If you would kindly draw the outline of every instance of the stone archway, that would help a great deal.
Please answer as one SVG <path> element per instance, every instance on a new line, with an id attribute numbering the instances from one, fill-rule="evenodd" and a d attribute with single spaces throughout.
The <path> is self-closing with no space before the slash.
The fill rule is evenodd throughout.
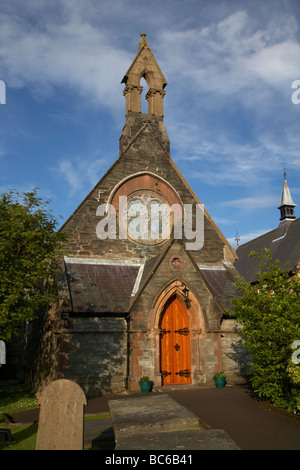
<path id="1" fill-rule="evenodd" d="M 175 384 L 184 383 L 198 383 L 197 376 L 201 368 L 200 338 L 206 337 L 207 320 L 202 308 L 191 287 L 187 286 L 189 289 L 189 302 L 186 306 L 186 300 L 183 293 L 182 281 L 175 279 L 165 287 L 154 301 L 148 319 L 148 330 L 150 333 L 152 345 L 154 369 L 155 385 L 160 386 L 167 382 L 163 376 L 162 371 L 162 359 L 161 361 L 162 346 L 161 337 L 162 329 L 169 329 L 164 327 L 163 319 L 169 305 L 176 299 L 177 308 L 180 305 L 184 313 L 181 314 L 187 323 L 189 329 L 190 361 L 189 363 L 190 367 L 185 367 L 175 371 L 172 377 L 178 379 L 187 375 L 190 377 L 185 377 L 189 381 L 176 381 Z M 186 328 L 186 325 L 181 328 L 174 327 L 174 331 Z M 181 344 L 176 340 L 172 347 L 175 347 L 177 343 Z M 184 373 L 185 369 L 189 369 L 190 373 Z M 175 339 L 181 337 L 177 335 L 172 338 Z M 186 345 L 181 347 L 187 347 Z"/>

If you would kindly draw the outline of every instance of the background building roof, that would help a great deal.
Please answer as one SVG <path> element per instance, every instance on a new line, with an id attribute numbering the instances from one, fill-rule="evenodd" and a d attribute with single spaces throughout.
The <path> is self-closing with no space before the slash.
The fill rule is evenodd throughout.
<path id="1" fill-rule="evenodd" d="M 237 250 L 238 260 L 235 261 L 234 265 L 240 274 L 244 276 L 247 281 L 252 282 L 256 281 L 256 276 L 259 269 L 259 262 L 252 258 L 249 258 L 249 253 L 252 251 L 260 252 L 261 249 L 266 248 L 271 250 L 272 257 L 279 260 L 279 265 L 282 269 L 291 271 L 295 270 L 300 258 L 300 218 L 293 220 L 287 220 L 279 224 L 278 228 L 267 233 L 238 247 Z"/>

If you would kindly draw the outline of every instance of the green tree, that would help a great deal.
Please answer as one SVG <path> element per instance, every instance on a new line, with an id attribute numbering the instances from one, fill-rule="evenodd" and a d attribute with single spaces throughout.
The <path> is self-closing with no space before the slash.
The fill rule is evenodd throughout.
<path id="1" fill-rule="evenodd" d="M 49 201 L 44 202 L 37 195 L 37 189 L 32 190 L 34 191 L 21 194 L 15 191 L 11 191 L 0 196 L 0 339 L 8 341 L 12 335 L 18 333 L 20 327 L 24 321 L 29 322 L 35 318 L 39 308 L 53 301 L 58 291 L 58 284 L 56 277 L 57 261 L 60 255 L 65 236 L 62 232 L 56 232 L 57 222 L 52 213 L 48 208 Z"/>
<path id="2" fill-rule="evenodd" d="M 243 345 L 251 356 L 249 379 L 254 390 L 259 396 L 270 400 L 277 406 L 282 406 L 292 411 L 296 410 L 299 397 L 299 384 L 291 377 L 290 368 L 292 353 L 292 342 L 300 339 L 300 284 L 298 276 L 290 277 L 288 272 L 281 269 L 278 260 L 273 261 L 270 250 L 264 249 L 259 253 L 252 252 L 248 255 L 260 261 L 260 270 L 257 275 L 257 281 L 254 285 L 239 277 L 236 286 L 242 295 L 233 298 L 232 303 L 234 307 L 234 315 L 242 327 L 240 334 L 243 339 Z"/>

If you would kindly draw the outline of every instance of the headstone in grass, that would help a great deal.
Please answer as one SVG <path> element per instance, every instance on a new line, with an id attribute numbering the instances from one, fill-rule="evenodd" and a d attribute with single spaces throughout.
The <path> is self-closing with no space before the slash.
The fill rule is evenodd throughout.
<path id="1" fill-rule="evenodd" d="M 0 429 L 0 442 L 12 442 L 12 440 L 11 431 L 8 429 Z"/>
<path id="2" fill-rule="evenodd" d="M 85 395 L 80 386 L 74 382 L 64 379 L 60 379 L 51 383 L 47 386 L 39 400 L 40 410 L 36 446 L 36 450 L 82 450 L 84 442 L 84 407 L 87 403 Z"/>

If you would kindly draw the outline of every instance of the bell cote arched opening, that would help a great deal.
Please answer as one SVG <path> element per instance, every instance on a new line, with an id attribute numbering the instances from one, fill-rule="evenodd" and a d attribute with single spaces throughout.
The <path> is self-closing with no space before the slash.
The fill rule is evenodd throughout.
<path id="1" fill-rule="evenodd" d="M 163 117 L 163 98 L 165 94 L 164 88 L 166 87 L 167 82 L 159 67 L 153 54 L 148 44 L 147 39 L 145 34 L 141 34 L 141 40 L 139 44 L 139 50 L 133 62 L 123 78 L 122 83 L 125 83 L 124 95 L 126 100 L 126 117 L 129 111 L 141 113 L 141 95 L 143 88 L 141 85 L 141 79 L 143 78 L 147 82 L 148 90 L 145 97 L 148 103 L 148 114 Z"/>

